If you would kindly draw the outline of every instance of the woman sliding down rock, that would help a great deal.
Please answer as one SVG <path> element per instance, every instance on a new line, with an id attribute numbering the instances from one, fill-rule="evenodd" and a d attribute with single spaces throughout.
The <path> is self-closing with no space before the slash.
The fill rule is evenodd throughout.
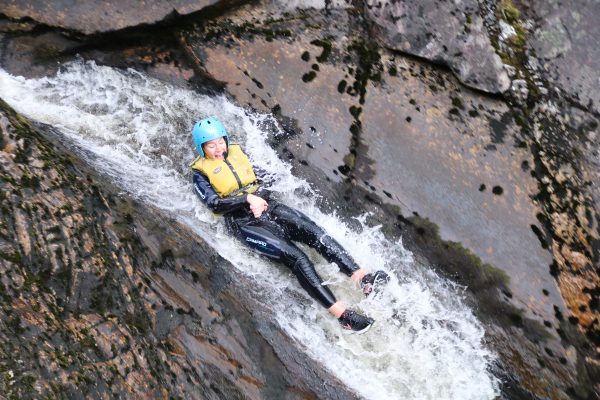
<path id="1" fill-rule="evenodd" d="M 386 284 L 390 277 L 383 271 L 368 273 L 355 262 L 342 246 L 303 213 L 270 199 L 269 192 L 262 187 L 264 172 L 257 170 L 258 178 L 248 158 L 237 144 L 230 144 L 225 128 L 219 120 L 211 117 L 200 120 L 193 126 L 192 137 L 199 155 L 192 164 L 194 188 L 201 200 L 214 212 L 224 214 L 228 231 L 255 251 L 272 259 L 280 261 L 292 270 L 305 290 L 337 318 L 342 327 L 350 333 L 367 331 L 375 321 L 347 308 L 337 300 L 328 287 L 322 285 L 322 280 L 316 272 L 313 264 L 304 252 L 295 245 L 293 241 L 302 242 L 314 248 L 329 262 L 335 262 L 350 279 L 360 286 L 364 294 L 368 295 L 379 286 Z"/>

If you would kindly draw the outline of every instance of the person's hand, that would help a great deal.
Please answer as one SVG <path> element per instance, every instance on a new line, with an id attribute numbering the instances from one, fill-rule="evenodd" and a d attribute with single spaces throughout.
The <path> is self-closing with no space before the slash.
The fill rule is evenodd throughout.
<path id="1" fill-rule="evenodd" d="M 267 209 L 268 205 L 267 201 L 260 197 L 252 194 L 247 194 L 247 201 L 253 214 L 255 218 L 259 218 Z"/>

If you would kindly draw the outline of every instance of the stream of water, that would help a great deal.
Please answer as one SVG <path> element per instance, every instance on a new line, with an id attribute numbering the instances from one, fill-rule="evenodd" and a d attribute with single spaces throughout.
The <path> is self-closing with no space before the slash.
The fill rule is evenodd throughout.
<path id="1" fill-rule="evenodd" d="M 19 112 L 31 119 L 57 127 L 64 140 L 76 146 L 79 156 L 116 182 L 123 191 L 143 202 L 157 206 L 191 228 L 237 268 L 237 272 L 254 280 L 256 294 L 272 305 L 274 321 L 293 338 L 301 348 L 365 399 L 492 399 L 498 395 L 498 381 L 489 371 L 495 355 L 484 344 L 484 328 L 461 299 L 461 288 L 439 277 L 430 270 L 417 267 L 402 243 L 388 241 L 377 227 L 367 226 L 364 216 L 358 219 L 361 230 L 352 230 L 335 215 L 322 213 L 315 205 L 317 194 L 306 181 L 291 174 L 291 168 L 266 143 L 270 136 L 279 134 L 276 122 L 271 115 L 253 112 L 236 105 L 226 98 L 200 95 L 190 90 L 174 87 L 132 70 L 127 71 L 98 66 L 92 62 L 77 61 L 63 66 L 56 76 L 39 79 L 28 79 L 12 76 L 0 69 L 0 96 Z M 320 223 L 326 231 L 343 244 L 358 263 L 370 269 L 384 269 L 392 275 L 392 281 L 378 298 L 365 298 L 335 266 L 328 263 L 307 248 L 319 273 L 341 300 L 376 319 L 374 327 L 366 335 L 345 335 L 335 320 L 313 300 L 297 302 L 291 291 L 308 298 L 290 273 L 284 268 L 258 257 L 227 235 L 221 218 L 212 214 L 196 197 L 190 183 L 189 164 L 195 156 L 190 133 L 194 121 L 207 116 L 217 116 L 225 123 L 233 142 L 241 143 L 253 163 L 275 176 L 273 189 L 284 203 L 296 207 Z"/>

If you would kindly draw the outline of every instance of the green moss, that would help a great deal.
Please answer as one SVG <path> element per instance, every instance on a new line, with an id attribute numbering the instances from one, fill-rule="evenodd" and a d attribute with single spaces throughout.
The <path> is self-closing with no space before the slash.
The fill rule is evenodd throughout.
<path id="1" fill-rule="evenodd" d="M 457 242 L 443 240 L 440 236 L 438 226 L 425 218 L 413 216 L 406 220 L 416 233 L 417 240 L 425 251 L 439 266 L 439 267 L 460 283 L 465 285 L 475 292 L 491 287 L 506 288 L 509 283 L 509 277 L 504 271 L 485 263 L 468 249 Z"/>
<path id="2" fill-rule="evenodd" d="M 61 368 L 66 369 L 71 365 L 71 363 L 68 357 L 62 351 L 58 349 L 54 351 L 55 360 Z"/>
<path id="3" fill-rule="evenodd" d="M 60 55 L 60 50 L 55 45 L 48 43 L 44 42 L 34 48 L 32 52 L 34 60 L 41 63 L 49 61 L 55 61 Z"/>
<path id="4" fill-rule="evenodd" d="M 90 307 L 98 312 L 99 314 L 104 315 L 107 311 L 109 309 L 113 307 L 112 297 L 108 295 L 102 287 L 95 287 L 92 291 L 90 298 Z"/>
<path id="5" fill-rule="evenodd" d="M 348 51 L 355 54 L 357 59 L 357 67 L 355 71 L 351 71 L 354 75 L 355 81 L 352 86 L 352 90 L 347 91 L 351 96 L 359 95 L 359 103 L 364 104 L 368 81 L 381 82 L 381 75 L 383 71 L 383 66 L 381 62 L 381 58 L 378 47 L 375 43 L 365 41 L 362 39 L 355 39 L 348 47 Z"/>
<path id="6" fill-rule="evenodd" d="M 482 274 L 488 282 L 491 282 L 501 284 L 505 286 L 508 286 L 510 279 L 506 272 L 487 263 L 481 265 Z"/>
<path id="7" fill-rule="evenodd" d="M 319 39 L 311 41 L 311 44 L 322 48 L 322 51 L 320 55 L 316 57 L 316 60 L 321 63 L 326 62 L 329 57 L 332 51 L 333 45 L 333 37 L 327 37 L 323 39 Z"/>
<path id="8" fill-rule="evenodd" d="M 356 119 L 358 119 L 362 111 L 362 107 L 357 107 L 353 105 L 349 109 L 350 114 Z"/>
<path id="9" fill-rule="evenodd" d="M 511 0 L 501 0 L 498 6 L 498 10 L 501 15 L 508 23 L 512 25 L 519 24 L 520 14 L 519 10 L 515 7 Z"/>
<path id="10" fill-rule="evenodd" d="M 149 330 L 150 326 L 148 320 L 146 316 L 140 312 L 130 313 L 126 314 L 123 318 L 125 323 L 131 327 L 136 329 L 140 334 L 146 334 Z"/>
<path id="11" fill-rule="evenodd" d="M 452 97 L 452 104 L 453 106 L 462 110 L 466 109 L 462 101 L 459 97 Z"/>
<path id="12" fill-rule="evenodd" d="M 20 265 L 22 261 L 22 256 L 20 252 L 16 251 L 9 253 L 0 251 L 0 258 L 2 258 L 15 264 Z"/>
<path id="13" fill-rule="evenodd" d="M 344 163 L 350 170 L 354 169 L 356 160 L 356 156 L 354 154 L 350 153 L 349 153 L 345 155 L 343 159 Z"/>
<path id="14" fill-rule="evenodd" d="M 492 43 L 500 56 L 504 63 L 511 65 L 517 68 L 522 68 L 525 66 L 526 58 L 525 48 L 526 40 L 526 32 L 520 20 L 520 12 L 514 5 L 511 0 L 503 0 L 498 4 L 497 13 L 497 18 L 503 20 L 514 28 L 516 34 L 508 39 L 507 43 L 510 47 L 510 51 L 503 51 L 498 42 L 498 38 L 493 38 Z"/>
<path id="15" fill-rule="evenodd" d="M 20 316 L 16 315 L 10 318 L 9 318 L 7 322 L 6 323 L 7 327 L 16 335 L 20 335 L 24 333 L 25 329 L 21 326 L 21 321 Z"/>

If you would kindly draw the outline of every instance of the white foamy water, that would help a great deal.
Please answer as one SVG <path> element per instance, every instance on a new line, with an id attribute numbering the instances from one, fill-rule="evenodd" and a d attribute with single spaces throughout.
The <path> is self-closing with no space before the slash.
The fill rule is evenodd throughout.
<path id="1" fill-rule="evenodd" d="M 298 346 L 321 363 L 361 396 L 368 399 L 493 399 L 498 393 L 498 383 L 489 370 L 494 357 L 483 342 L 484 330 L 468 308 L 461 301 L 460 290 L 431 272 L 417 267 L 402 244 L 388 241 L 377 227 L 369 227 L 360 218 L 361 232 L 352 231 L 334 215 L 322 213 L 315 205 L 315 194 L 304 180 L 291 174 L 290 169 L 265 142 L 277 125 L 270 115 L 257 114 L 241 108 L 224 98 L 199 95 L 189 90 L 177 88 L 135 72 L 97 66 L 93 63 L 75 62 L 62 67 L 57 76 L 40 79 L 26 79 L 12 76 L 0 69 L 0 96 L 18 111 L 30 118 L 57 127 L 65 140 L 81 150 L 77 152 L 102 173 L 112 178 L 123 190 L 141 201 L 157 206 L 189 226 L 235 266 L 239 272 L 256 281 L 256 295 L 273 307 L 273 319 L 297 341 Z M 368 269 L 382 268 L 394 277 L 380 298 L 363 298 L 358 290 L 352 287 L 348 278 L 309 249 L 318 271 L 341 300 L 377 319 L 374 327 L 365 335 L 344 335 L 336 321 L 314 301 L 298 302 L 290 291 L 308 298 L 294 278 L 285 268 L 258 257 L 227 235 L 222 221 L 203 206 L 193 193 L 188 166 L 195 156 L 190 133 L 193 123 L 200 118 L 215 115 L 224 122 L 234 141 L 242 144 L 254 163 L 276 176 L 274 190 L 282 201 L 303 211 L 317 221 L 334 237 L 343 244 L 357 261 Z"/>
<path id="2" fill-rule="evenodd" d="M 319 10 L 325 9 L 327 6 L 331 9 L 336 8 L 350 8 L 349 1 L 345 0 L 281 0 L 274 0 L 279 6 L 288 11 L 296 9 L 306 9 L 313 8 Z"/>

